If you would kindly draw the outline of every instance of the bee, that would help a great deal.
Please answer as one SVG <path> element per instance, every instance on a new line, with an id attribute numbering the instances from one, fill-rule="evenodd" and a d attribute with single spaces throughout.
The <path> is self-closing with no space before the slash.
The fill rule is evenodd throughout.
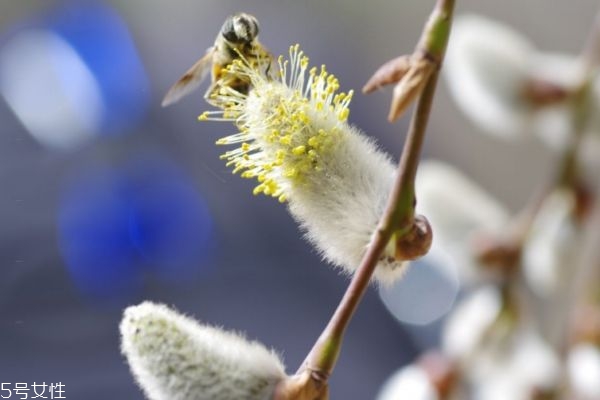
<path id="1" fill-rule="evenodd" d="M 247 77 L 237 76 L 227 71 L 227 67 L 235 60 L 243 57 L 251 66 L 258 68 L 264 68 L 264 74 L 268 76 L 273 59 L 269 51 L 258 41 L 259 25 L 257 20 L 254 16 L 244 13 L 238 13 L 227 18 L 222 26 L 213 46 L 207 49 L 206 54 L 195 63 L 169 90 L 162 101 L 162 107 L 167 106 L 176 102 L 196 89 L 207 75 L 210 69 L 212 81 L 204 97 L 208 103 L 217 106 L 218 101 L 214 98 L 221 87 L 227 86 L 241 93 L 247 94 L 250 88 L 250 83 Z"/>

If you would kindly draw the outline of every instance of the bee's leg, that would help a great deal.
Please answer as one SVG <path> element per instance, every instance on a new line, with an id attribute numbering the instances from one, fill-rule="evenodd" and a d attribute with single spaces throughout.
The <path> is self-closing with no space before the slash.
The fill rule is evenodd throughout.
<path id="1" fill-rule="evenodd" d="M 204 96 L 205 101 L 210 104 L 216 107 L 218 107 L 218 102 L 216 98 L 217 97 L 219 88 L 218 81 L 213 81 L 205 93 Z"/>
<path id="2" fill-rule="evenodd" d="M 271 68 L 272 64 L 268 59 L 267 61 L 267 65 L 265 71 L 265 76 L 268 78 L 272 78 L 271 73 Z"/>

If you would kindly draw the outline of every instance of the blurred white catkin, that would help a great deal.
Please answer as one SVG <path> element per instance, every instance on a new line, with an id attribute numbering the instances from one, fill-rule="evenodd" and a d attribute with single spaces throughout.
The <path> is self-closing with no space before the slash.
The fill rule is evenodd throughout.
<path id="1" fill-rule="evenodd" d="M 271 399 L 277 383 L 285 378 L 284 367 L 278 356 L 258 342 L 252 342 L 235 333 L 227 332 L 211 326 L 203 325 L 160 304 L 145 302 L 139 305 L 127 308 L 120 326 L 122 345 L 122 350 L 139 385 L 150 400 L 267 400 Z"/>

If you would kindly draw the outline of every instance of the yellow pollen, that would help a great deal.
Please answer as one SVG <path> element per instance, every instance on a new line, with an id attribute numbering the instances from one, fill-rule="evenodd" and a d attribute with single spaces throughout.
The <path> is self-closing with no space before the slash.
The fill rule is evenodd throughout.
<path id="1" fill-rule="evenodd" d="M 302 145 L 300 146 L 298 146 L 293 149 L 292 152 L 295 155 L 301 155 L 305 153 L 306 151 L 306 147 Z"/>
<path id="2" fill-rule="evenodd" d="M 284 158 L 286 153 L 285 150 L 280 149 L 276 151 L 275 155 L 276 159 L 280 159 Z"/>
<path id="3" fill-rule="evenodd" d="M 266 187 L 262 184 L 258 185 L 253 189 L 253 195 L 257 195 L 263 192 L 265 188 Z"/>
<path id="4" fill-rule="evenodd" d="M 279 139 L 279 142 L 284 145 L 290 145 L 292 141 L 292 136 L 288 134 L 284 136 Z"/>
<path id="5" fill-rule="evenodd" d="M 346 121 L 349 115 L 349 110 L 346 108 L 340 112 L 338 119 L 343 122 L 344 121 Z"/>
<path id="6" fill-rule="evenodd" d="M 219 90 L 213 91 L 211 95 L 219 110 L 202 113 L 198 120 L 232 121 L 239 131 L 216 141 L 220 145 L 231 145 L 235 147 L 221 156 L 227 166 L 244 178 L 257 180 L 257 184 L 253 190 L 253 195 L 263 194 L 276 198 L 281 202 L 287 202 L 290 188 L 311 181 L 310 175 L 327 168 L 328 158 L 343 136 L 342 124 L 348 117 L 352 92 L 339 93 L 339 80 L 327 71 L 326 66 L 310 67 L 308 58 L 297 45 L 292 45 L 288 59 L 280 55 L 277 59 L 279 76 L 266 77 L 260 63 L 242 58 L 235 60 L 223 70 L 218 82 Z M 241 93 L 233 87 L 240 78 L 251 83 L 251 90 L 247 93 Z"/>
<path id="7" fill-rule="evenodd" d="M 284 171 L 284 176 L 288 177 L 289 178 L 293 178 L 297 176 L 298 172 L 296 168 L 290 168 Z"/>

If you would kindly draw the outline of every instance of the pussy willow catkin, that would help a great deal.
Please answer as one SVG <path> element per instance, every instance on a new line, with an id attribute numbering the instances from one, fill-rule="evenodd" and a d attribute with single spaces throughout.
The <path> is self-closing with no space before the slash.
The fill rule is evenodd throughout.
<path id="1" fill-rule="evenodd" d="M 352 92 L 339 92 L 339 80 L 322 66 L 309 68 L 309 58 L 295 45 L 290 48 L 289 61 L 279 57 L 279 75 L 275 78 L 267 77 L 242 59 L 230 64 L 228 73 L 242 76 L 251 82 L 252 89 L 246 95 L 224 85 L 215 96 L 215 103 L 222 105 L 222 109 L 203 113 L 198 119 L 234 122 L 239 132 L 216 141 L 219 145 L 237 146 L 222 155 L 235 174 L 258 181 L 253 193 L 275 197 L 281 202 L 286 202 L 291 213 L 298 222 L 308 238 L 326 259 L 348 272 L 356 270 L 375 230 L 393 183 L 395 170 L 388 156 L 379 150 L 371 140 L 347 123 Z M 403 272 L 404 263 L 393 258 L 393 247 L 383 254 L 374 276 L 381 282 L 388 283 Z"/>

